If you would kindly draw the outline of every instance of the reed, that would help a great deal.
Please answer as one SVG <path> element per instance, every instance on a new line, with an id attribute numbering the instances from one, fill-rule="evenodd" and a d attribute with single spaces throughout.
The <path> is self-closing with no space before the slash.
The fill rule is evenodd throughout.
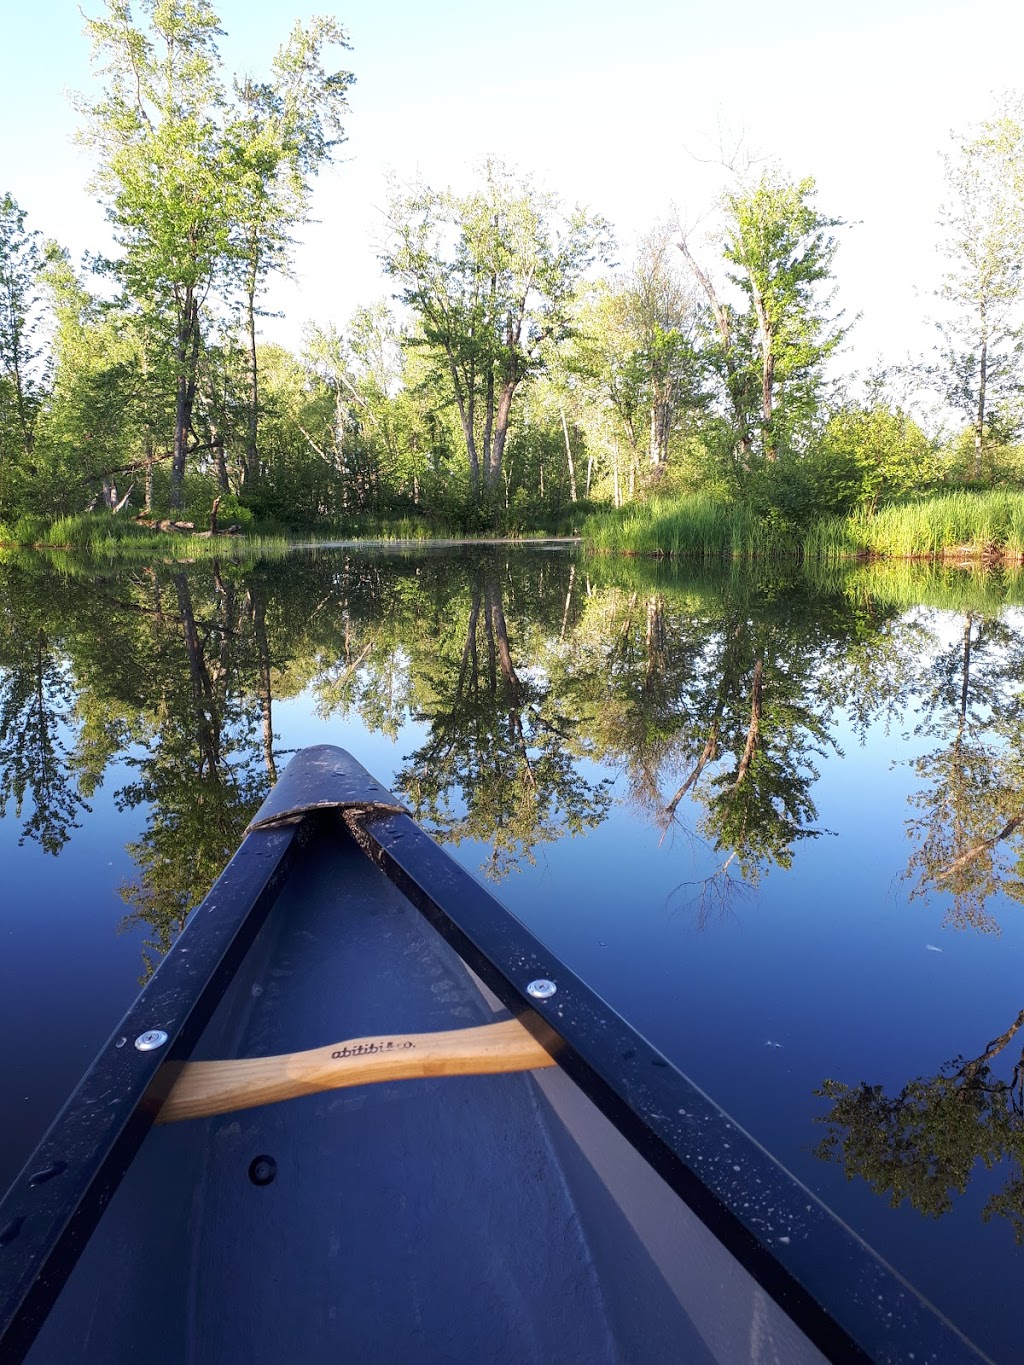
<path id="1" fill-rule="evenodd" d="M 832 518 L 815 524 L 804 539 L 804 555 L 808 558 L 829 559 L 868 554 L 886 558 L 981 557 L 995 553 L 1015 560 L 1024 554 L 1024 492 L 1000 489 L 980 492 L 958 490 L 935 495 L 918 501 L 884 505 L 873 513 L 863 508 L 844 518 Z"/>
<path id="2" fill-rule="evenodd" d="M 751 505 L 741 502 L 729 503 L 707 495 L 694 494 L 680 499 L 653 498 L 643 504 L 632 504 L 618 511 L 595 514 L 583 522 L 582 535 L 588 546 L 597 552 L 687 557 L 702 559 L 750 557 L 792 553 L 800 547 L 790 532 L 758 514 Z"/>
<path id="3" fill-rule="evenodd" d="M 800 556 L 805 562 L 836 561 L 865 556 L 888 558 L 980 558 L 996 555 L 1012 560 L 1024 557 L 1024 492 L 1001 489 L 983 492 L 950 491 L 913 502 L 887 504 L 874 511 L 860 508 L 847 516 L 828 516 L 813 520 L 800 532 L 780 514 L 742 502 L 731 503 L 698 494 L 673 500 L 656 498 L 615 511 L 593 515 L 582 526 L 587 546 L 598 552 L 702 558 Z"/>

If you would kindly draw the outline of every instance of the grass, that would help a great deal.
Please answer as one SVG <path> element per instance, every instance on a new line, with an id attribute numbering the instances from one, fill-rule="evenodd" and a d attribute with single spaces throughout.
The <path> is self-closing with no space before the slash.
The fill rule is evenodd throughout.
<path id="1" fill-rule="evenodd" d="M 1024 556 L 1024 492 L 992 490 L 983 492 L 960 491 L 934 495 L 916 502 L 884 505 L 873 515 L 863 510 L 841 519 L 830 519 L 813 527 L 804 542 L 805 557 L 826 559 L 845 557 L 851 554 L 874 555 L 887 558 L 970 557 L 997 555 L 1015 560 Z"/>
<path id="2" fill-rule="evenodd" d="M 709 559 L 716 558 L 800 556 L 805 562 L 834 561 L 859 557 L 903 558 L 1024 558 L 1024 491 L 994 490 L 983 492 L 960 491 L 938 494 L 913 502 L 886 504 L 873 513 L 863 508 L 845 517 L 822 517 L 801 532 L 744 502 L 730 503 L 699 494 L 671 500 L 658 499 L 590 517 L 582 528 L 586 543 L 594 551 L 642 555 L 662 555 Z"/>
<path id="3" fill-rule="evenodd" d="M 404 542 L 465 541 L 503 537 L 522 539 L 550 536 L 554 532 L 542 529 L 511 533 L 485 528 L 467 532 L 464 528 L 418 517 L 367 517 L 338 524 L 320 523 L 306 531 L 289 533 L 274 525 L 272 535 L 250 530 L 232 536 L 159 530 L 103 511 L 61 517 L 51 521 L 35 516 L 23 516 L 11 523 L 0 522 L 0 551 L 36 550 L 71 553 L 107 558 L 138 558 L 158 554 L 173 559 L 191 559 L 205 556 L 236 557 L 283 552 L 298 545 L 314 546 L 338 541 L 395 544 Z M 183 512 L 182 520 L 194 520 Z"/>
<path id="4" fill-rule="evenodd" d="M 598 552 L 689 557 L 701 559 L 753 557 L 791 552 L 798 547 L 781 531 L 759 516 L 749 504 L 728 502 L 701 494 L 695 494 L 682 499 L 654 498 L 644 504 L 632 504 L 618 511 L 595 514 L 585 521 L 581 532 L 588 547 Z"/>
<path id="5" fill-rule="evenodd" d="M 952 491 L 913 501 L 883 505 L 873 513 L 863 508 L 845 517 L 822 517 L 800 530 L 774 512 L 700 493 L 675 498 L 657 497 L 613 511 L 591 513 L 583 523 L 582 533 L 588 548 L 597 552 L 703 560 L 800 558 L 804 563 L 836 563 L 855 558 L 1002 560 L 1015 563 L 1024 559 L 1024 492 L 1001 489 L 982 492 Z M 418 517 L 369 517 L 335 525 L 318 524 L 305 533 L 247 534 L 213 537 L 185 532 L 165 533 L 107 513 L 85 513 L 50 521 L 28 516 L 0 528 L 0 546 L 56 549 L 106 557 L 134 557 L 158 552 L 171 558 L 224 557 L 280 552 L 297 543 L 313 544 L 336 540 L 368 540 L 387 543 L 490 538 L 501 533 L 479 527 L 474 532 Z M 548 529 L 518 533 L 523 538 L 553 533 Z"/>

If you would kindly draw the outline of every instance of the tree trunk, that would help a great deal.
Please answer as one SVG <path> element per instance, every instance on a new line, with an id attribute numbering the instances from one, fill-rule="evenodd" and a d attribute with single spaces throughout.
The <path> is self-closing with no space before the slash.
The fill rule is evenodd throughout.
<path id="1" fill-rule="evenodd" d="M 247 414 L 245 456 L 242 465 L 240 482 L 244 485 L 248 471 L 256 467 L 258 460 L 258 446 L 259 390 L 255 314 L 256 269 L 254 264 L 248 280 L 246 304 L 247 314 L 249 404 Z"/>
<path id="2" fill-rule="evenodd" d="M 777 458 L 777 447 L 773 426 L 775 352 L 774 343 L 774 330 L 768 317 L 763 297 L 751 279 L 752 295 L 760 333 L 762 350 L 761 361 L 762 380 L 761 384 L 762 440 L 763 453 L 766 459 L 774 462 Z"/>
<path id="3" fill-rule="evenodd" d="M 735 781 L 729 790 L 733 792 L 737 791 L 745 779 L 750 766 L 760 746 L 761 721 L 763 704 L 763 662 L 759 657 L 755 664 L 751 692 L 751 709 L 747 735 L 743 753 L 740 760 Z"/>
<path id="4" fill-rule="evenodd" d="M 198 303 L 190 286 L 186 291 L 184 304 L 180 312 L 176 356 L 177 365 L 175 422 L 170 485 L 170 506 L 180 510 L 183 500 L 183 485 L 186 465 L 188 433 L 191 427 L 196 387 L 196 372 L 200 338 L 199 334 Z"/>
<path id="5" fill-rule="evenodd" d="M 204 657 L 195 620 L 190 589 L 185 573 L 175 573 L 173 577 L 178 599 L 180 617 L 191 682 L 194 714 L 197 730 L 196 736 L 199 752 L 198 776 L 208 774 L 213 780 L 220 781 L 220 729 L 216 714 L 213 685 Z"/>
<path id="6" fill-rule="evenodd" d="M 978 400 L 975 425 L 974 442 L 974 479 L 981 481 L 983 470 L 983 447 L 987 391 L 987 356 L 989 335 L 986 300 L 983 298 L 980 305 L 980 350 Z"/>
<path id="7" fill-rule="evenodd" d="M 726 372 L 726 386 L 733 412 L 736 431 L 737 449 L 744 468 L 748 465 L 751 443 L 746 405 L 743 400 L 744 383 L 736 358 L 734 343 L 728 312 L 719 299 L 709 276 L 701 269 L 689 249 L 687 241 L 684 236 L 677 245 L 709 301 L 719 335 Z"/>
<path id="8" fill-rule="evenodd" d="M 656 383 L 653 388 L 651 408 L 649 450 L 649 459 L 651 467 L 656 470 L 660 469 L 667 463 L 672 411 L 670 385 Z"/>
<path id="9" fill-rule="evenodd" d="M 573 504 L 578 501 L 574 462 L 568 429 L 564 409 L 560 408 L 560 414 L 566 450 L 567 463 L 570 485 L 570 497 Z"/>
<path id="10" fill-rule="evenodd" d="M 259 700 L 262 723 L 262 734 L 265 766 L 271 783 L 277 783 L 277 772 L 273 744 L 272 703 L 272 684 L 271 661 L 265 621 L 265 604 L 261 594 L 250 593 L 257 650 L 259 687 Z"/>

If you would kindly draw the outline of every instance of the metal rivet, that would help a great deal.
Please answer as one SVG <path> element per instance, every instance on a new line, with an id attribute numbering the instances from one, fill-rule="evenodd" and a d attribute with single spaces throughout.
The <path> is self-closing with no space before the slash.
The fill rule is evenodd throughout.
<path id="1" fill-rule="evenodd" d="M 530 982 L 527 987 L 527 993 L 532 997 L 538 999 L 548 999 L 556 993 L 557 987 L 553 981 L 541 978 Z"/>
<path id="2" fill-rule="evenodd" d="M 164 1030 L 147 1030 L 135 1039 L 135 1048 L 143 1052 L 157 1049 L 165 1044 L 168 1040 L 168 1035 Z"/>

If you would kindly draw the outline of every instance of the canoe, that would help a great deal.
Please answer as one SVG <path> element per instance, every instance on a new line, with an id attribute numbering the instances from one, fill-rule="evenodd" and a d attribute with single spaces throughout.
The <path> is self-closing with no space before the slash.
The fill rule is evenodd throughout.
<path id="1" fill-rule="evenodd" d="M 321 745 L 297 753 L 251 825 L 240 848 L 87 1073 L 0 1206 L 0 1360 L 34 1365 L 213 1362 L 646 1362 L 970 1361 L 985 1358 L 949 1323 L 429 838 L 347 752 Z"/>

